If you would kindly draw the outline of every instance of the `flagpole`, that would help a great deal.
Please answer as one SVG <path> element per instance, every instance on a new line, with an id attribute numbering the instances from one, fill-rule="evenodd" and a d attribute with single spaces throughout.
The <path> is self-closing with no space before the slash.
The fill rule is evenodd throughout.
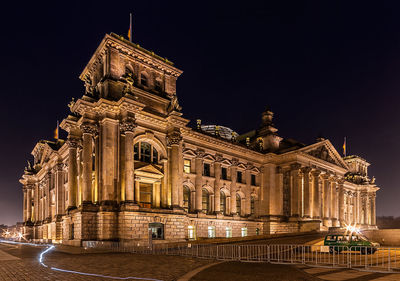
<path id="1" fill-rule="evenodd" d="M 132 41 L 132 33 L 133 35 L 132 26 L 132 13 L 130 13 L 130 23 L 129 34 L 130 32 L 129 37 L 131 43 Z"/>

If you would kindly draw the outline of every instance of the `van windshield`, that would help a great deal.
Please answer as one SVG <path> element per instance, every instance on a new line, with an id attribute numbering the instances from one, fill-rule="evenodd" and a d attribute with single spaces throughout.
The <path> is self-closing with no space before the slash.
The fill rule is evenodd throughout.
<path id="1" fill-rule="evenodd" d="M 333 235 L 329 235 L 327 236 L 326 236 L 325 240 L 331 242 L 332 242 L 336 241 L 336 237 L 338 236 Z"/>

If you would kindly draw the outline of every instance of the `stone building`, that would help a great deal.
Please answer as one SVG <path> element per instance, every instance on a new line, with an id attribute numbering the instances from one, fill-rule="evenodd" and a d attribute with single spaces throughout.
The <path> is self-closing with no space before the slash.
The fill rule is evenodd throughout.
<path id="1" fill-rule="evenodd" d="M 375 195 L 378 188 L 367 174 L 369 163 L 357 156 L 341 157 L 329 140 L 321 139 L 310 145 L 280 137 L 273 123 L 273 113 L 267 108 L 263 114 L 258 128 L 241 136 L 227 127 L 201 124 L 199 119 L 193 127 L 188 126 L 189 121 L 182 116 L 176 93 L 176 82 L 182 71 L 174 67 L 173 63 L 115 34 L 105 36 L 80 76 L 85 85 L 85 93 L 81 98 L 69 104 L 70 112 L 60 125 L 68 134 L 67 140 L 39 141 L 32 151 L 34 159 L 28 166 L 20 181 L 23 185 L 24 203 L 23 215 L 25 236 L 36 241 L 81 245 L 83 241 L 146 241 L 150 240 L 177 241 L 207 237 L 233 237 L 262 234 L 306 231 L 350 224 L 373 228 L 375 224 Z"/>

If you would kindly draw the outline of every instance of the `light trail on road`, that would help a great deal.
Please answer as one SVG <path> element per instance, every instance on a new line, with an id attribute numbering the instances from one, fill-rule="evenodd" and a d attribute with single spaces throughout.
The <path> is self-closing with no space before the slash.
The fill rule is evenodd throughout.
<path id="1" fill-rule="evenodd" d="M 39 254 L 39 256 L 38 260 L 41 265 L 45 267 L 55 271 L 76 274 L 85 276 L 98 277 L 111 279 L 118 280 L 137 280 L 158 281 L 163 281 L 163 280 L 151 278 L 133 277 L 134 276 L 125 277 L 111 276 L 98 274 L 81 272 L 77 271 L 68 270 L 55 267 L 50 267 L 43 262 L 45 254 L 56 248 L 55 247 L 54 245 L 43 244 L 41 245 L 30 243 L 24 242 L 20 242 L 4 240 L 0 240 L 0 243 L 15 244 L 34 246 L 36 247 L 39 246 L 47 246 L 47 248 Z"/>

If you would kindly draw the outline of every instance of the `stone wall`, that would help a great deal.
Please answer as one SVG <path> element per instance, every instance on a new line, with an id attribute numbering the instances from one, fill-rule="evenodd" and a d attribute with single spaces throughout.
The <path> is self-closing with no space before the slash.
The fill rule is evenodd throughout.
<path id="1" fill-rule="evenodd" d="M 366 230 L 362 232 L 367 238 L 375 242 L 377 242 L 381 244 L 381 246 L 400 246 L 400 229 L 382 229 L 378 230 Z"/>

